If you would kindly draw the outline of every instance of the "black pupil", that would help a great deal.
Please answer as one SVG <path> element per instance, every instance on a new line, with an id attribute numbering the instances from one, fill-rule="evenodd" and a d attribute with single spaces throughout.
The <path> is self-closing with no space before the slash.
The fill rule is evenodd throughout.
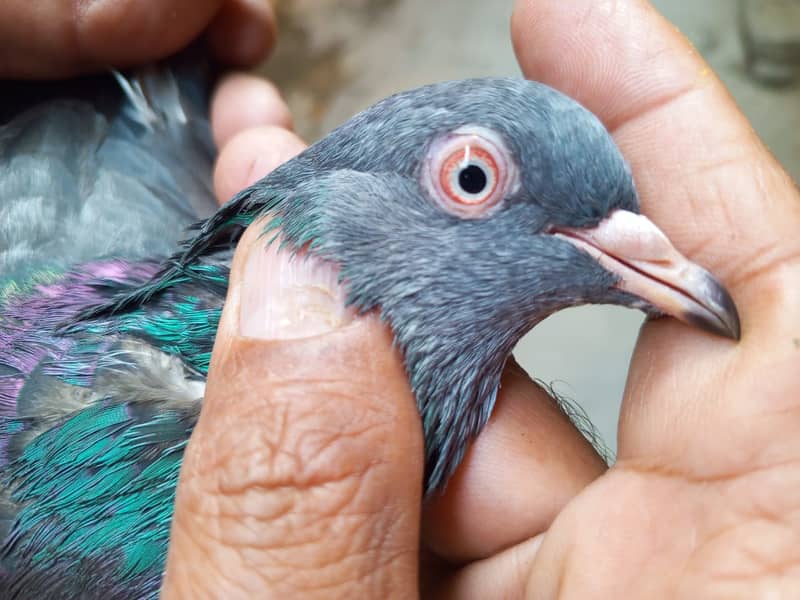
<path id="1" fill-rule="evenodd" d="M 478 194 L 485 190 L 487 183 L 487 176 L 483 169 L 477 165 L 471 164 L 461 170 L 459 174 L 459 185 L 467 194 Z"/>

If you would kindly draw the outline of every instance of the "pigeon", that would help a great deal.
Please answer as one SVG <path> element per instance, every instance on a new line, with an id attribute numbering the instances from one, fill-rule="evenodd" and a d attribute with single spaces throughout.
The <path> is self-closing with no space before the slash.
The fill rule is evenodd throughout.
<path id="1" fill-rule="evenodd" d="M 393 331 L 421 415 L 425 440 L 425 498 L 440 493 L 492 413 L 503 369 L 519 339 L 541 320 L 559 309 L 587 303 L 608 303 L 639 309 L 654 317 L 668 315 L 727 338 L 740 338 L 739 318 L 731 295 L 710 273 L 681 255 L 653 222 L 641 214 L 631 170 L 603 124 L 579 103 L 541 83 L 516 78 L 485 78 L 437 83 L 397 94 L 371 106 L 216 210 L 210 180 L 214 150 L 208 130 L 208 74 L 191 62 L 172 61 L 123 74 L 117 73 L 28 93 L 31 84 L 20 84 L 16 104 L 0 108 L 0 459 L 0 593 L 5 598 L 156 598 L 159 592 L 181 459 L 197 419 L 236 244 L 249 224 L 262 228 L 262 244 L 334 273 L 354 313 L 377 312 Z"/>

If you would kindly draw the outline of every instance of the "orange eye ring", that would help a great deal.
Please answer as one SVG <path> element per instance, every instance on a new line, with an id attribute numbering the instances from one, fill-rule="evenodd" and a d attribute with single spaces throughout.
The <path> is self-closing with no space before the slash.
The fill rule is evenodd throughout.
<path id="1" fill-rule="evenodd" d="M 454 216 L 473 219 L 485 217 L 498 208 L 501 202 L 517 185 L 516 169 L 511 156 L 499 136 L 487 129 L 476 127 L 463 127 L 434 141 L 429 148 L 422 174 L 422 183 L 438 206 Z"/>
<path id="2" fill-rule="evenodd" d="M 442 189 L 452 201 L 468 205 L 474 205 L 481 204 L 493 194 L 499 184 L 499 169 L 495 157 L 482 146 L 476 146 L 466 145 L 452 152 L 443 162 L 439 172 L 440 184 Z M 464 185 L 465 176 L 472 170 L 477 170 L 483 179 L 484 185 L 472 192 Z"/>

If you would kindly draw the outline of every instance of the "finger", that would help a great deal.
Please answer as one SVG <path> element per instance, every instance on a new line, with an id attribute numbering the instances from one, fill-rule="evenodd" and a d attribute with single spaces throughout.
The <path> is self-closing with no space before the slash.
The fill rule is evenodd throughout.
<path id="1" fill-rule="evenodd" d="M 114 2 L 65 2 L 58 0 L 31 3 L 26 0 L 9 0 L 0 4 L 0 77 L 44 77 L 67 76 L 112 65 L 121 67 L 157 59 L 177 51 L 199 35 L 219 9 L 222 0 L 181 0 L 159 1 L 122 0 Z"/>
<path id="2" fill-rule="evenodd" d="M 513 364 L 505 372 L 498 401 L 488 424 L 468 452 L 464 462 L 449 483 L 444 495 L 425 508 L 423 518 L 423 542 L 450 563 L 460 564 L 487 557 L 545 531 L 563 506 L 576 494 L 605 471 L 605 463 L 549 396 L 529 378 L 519 366 Z"/>
<path id="3" fill-rule="evenodd" d="M 274 12 L 268 0 L 227 0 L 222 6 L 208 30 L 208 38 L 210 46 L 218 59 L 232 66 L 244 67 L 253 66 L 266 57 L 273 49 L 277 34 Z"/>
<path id="4" fill-rule="evenodd" d="M 211 121 L 214 140 L 218 147 L 222 147 L 234 135 L 244 130 L 265 125 L 272 125 L 288 129 L 292 127 L 291 115 L 277 88 L 271 83 L 263 78 L 240 73 L 232 73 L 221 78 L 212 98 L 211 109 Z"/>
<path id="5" fill-rule="evenodd" d="M 421 424 L 400 357 L 384 324 L 374 316 L 356 318 L 344 308 L 344 295 L 328 265 L 292 260 L 274 245 L 267 253 L 258 222 L 242 237 L 233 262 L 230 287 L 217 336 L 202 411 L 182 464 L 162 597 L 368 597 L 379 593 L 404 598 L 416 592 L 423 452 Z M 296 312 L 275 310 L 287 306 L 298 308 Z"/>
<path id="6" fill-rule="evenodd" d="M 260 179 L 276 167 L 305 149 L 305 143 L 293 133 L 279 127 L 271 126 L 263 126 L 244 131 L 234 136 L 221 150 L 216 163 L 214 177 L 214 189 L 220 203 L 224 203 L 236 193 Z"/>
<path id="7" fill-rule="evenodd" d="M 795 290 L 800 289 L 800 236 L 800 204 L 795 186 L 758 139 L 718 79 L 679 33 L 643 0 L 551 2 L 529 0 L 518 2 L 512 26 L 516 50 L 525 73 L 561 89 L 586 104 L 606 122 L 633 168 L 643 207 L 681 249 L 720 276 L 730 288 L 739 307 L 743 326 L 743 340 L 738 346 L 666 320 L 646 326 L 634 357 L 620 424 L 619 458 L 648 456 L 660 462 L 670 461 L 673 468 L 701 469 L 704 475 L 724 473 L 746 453 L 730 452 L 730 443 L 720 444 L 723 439 L 738 439 L 737 448 L 751 448 L 752 416 L 765 409 L 762 393 L 742 394 L 740 390 L 753 388 L 760 372 L 774 372 L 786 350 L 789 334 L 800 320 L 800 309 Z M 707 435 L 709 431 L 726 432 L 725 436 Z"/>
<path id="8" fill-rule="evenodd" d="M 221 61 L 238 66 L 249 66 L 264 58 L 274 45 L 275 33 L 274 16 L 266 0 L 179 0 L 157 1 L 123 0 L 112 2 L 66 2 L 54 0 L 32 3 L 25 0 L 9 0 L 0 4 L 0 77 L 33 78 L 62 77 L 114 67 L 126 67 L 161 59 L 183 48 L 200 35 L 210 25 L 209 42 Z"/>
<path id="9" fill-rule="evenodd" d="M 542 541 L 541 536 L 525 541 L 488 558 L 476 561 L 446 576 L 428 582 L 424 581 L 422 587 L 423 597 L 441 600 L 477 600 L 530 597 L 522 592 L 527 589 L 531 570 Z"/>

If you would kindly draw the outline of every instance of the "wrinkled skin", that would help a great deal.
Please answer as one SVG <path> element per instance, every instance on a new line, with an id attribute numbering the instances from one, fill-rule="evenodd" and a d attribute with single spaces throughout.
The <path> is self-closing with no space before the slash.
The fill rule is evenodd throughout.
<path id="1" fill-rule="evenodd" d="M 644 209 L 681 251 L 718 275 L 732 292 L 741 313 L 744 334 L 738 346 L 666 319 L 646 324 L 638 341 L 620 417 L 618 464 L 608 470 L 548 398 L 517 366 L 509 366 L 495 413 L 442 498 L 420 510 L 422 460 L 421 431 L 400 362 L 382 325 L 369 317 L 321 336 L 290 341 L 261 340 L 240 321 L 239 308 L 255 290 L 240 275 L 254 247 L 252 232 L 246 236 L 235 259 L 230 295 L 215 349 L 204 408 L 182 470 L 163 597 L 167 597 L 416 597 L 421 576 L 423 595 L 439 598 L 728 598 L 789 597 L 800 585 L 798 569 L 800 486 L 800 379 L 795 372 L 800 343 L 800 202 L 794 184 L 757 139 L 727 93 L 686 41 L 643 0 L 517 1 L 511 32 L 523 72 L 580 100 L 605 122 L 633 167 Z M 213 115 L 220 155 L 214 179 L 222 201 L 302 149 L 302 143 L 286 129 L 288 114 L 271 86 L 239 75 L 228 78 L 217 92 Z M 26 39 L 44 60 L 54 48 L 70 48 L 73 38 Z M 109 61 L 132 62 L 172 48 L 131 49 L 128 56 L 105 55 Z M 213 19 L 213 7 L 185 22 L 187 40 Z M 75 69 L 26 64 L 18 69 L 41 76 L 65 74 Z M 0 35 L 0 55 L 15 58 L 19 41 Z M 0 28 L 28 4 L 0 9 Z M 140 24 L 141 31 L 156 31 L 156 20 Z M 230 2 L 238 10 L 258 3 Z"/>

